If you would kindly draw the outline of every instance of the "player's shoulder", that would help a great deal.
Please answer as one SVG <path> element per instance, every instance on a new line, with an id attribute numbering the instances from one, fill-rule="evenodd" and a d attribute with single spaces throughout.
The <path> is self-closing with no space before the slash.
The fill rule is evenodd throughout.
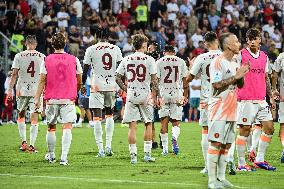
<path id="1" fill-rule="evenodd" d="M 279 54 L 277 58 L 279 60 L 280 60 L 284 61 L 284 52 L 283 52 Z"/>
<path id="2" fill-rule="evenodd" d="M 224 59 L 225 58 L 221 55 L 217 56 L 216 56 L 212 61 L 210 65 L 211 70 L 212 68 L 215 69 L 220 70 L 222 67 L 222 63 Z"/>

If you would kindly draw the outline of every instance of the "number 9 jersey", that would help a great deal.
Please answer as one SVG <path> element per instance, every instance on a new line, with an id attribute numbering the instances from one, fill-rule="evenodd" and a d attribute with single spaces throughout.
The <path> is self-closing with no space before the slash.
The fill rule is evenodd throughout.
<path id="1" fill-rule="evenodd" d="M 116 89 L 115 75 L 115 71 L 117 67 L 117 62 L 121 61 L 122 59 L 122 55 L 121 51 L 118 46 L 111 44 L 107 42 L 100 42 L 88 48 L 87 48 L 84 59 L 84 64 L 90 65 L 92 69 L 91 72 L 91 85 L 92 89 L 96 89 L 96 91 L 115 91 Z"/>
<path id="2" fill-rule="evenodd" d="M 18 79 L 16 87 L 16 92 L 17 96 L 35 96 L 39 81 L 40 77 L 40 70 L 41 64 L 43 64 L 44 63 L 45 55 L 37 51 L 33 50 L 25 50 L 25 51 L 18 53 L 15 57 L 12 65 L 12 69 L 18 69 Z"/>
<path id="3" fill-rule="evenodd" d="M 127 95 L 126 99 L 134 104 L 145 104 L 150 103 L 149 101 L 151 98 L 151 89 L 150 91 L 151 75 L 152 75 L 157 73 L 155 59 L 152 57 L 145 54 L 141 52 L 135 52 L 135 53 L 125 57 L 120 64 L 116 72 L 121 75 L 125 75 L 127 79 L 128 83 L 127 88 Z"/>

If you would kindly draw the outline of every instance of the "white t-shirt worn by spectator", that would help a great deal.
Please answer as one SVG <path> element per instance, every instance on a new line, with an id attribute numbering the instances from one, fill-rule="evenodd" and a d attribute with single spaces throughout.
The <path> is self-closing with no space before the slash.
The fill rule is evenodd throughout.
<path id="1" fill-rule="evenodd" d="M 167 4 L 168 19 L 169 20 L 174 21 L 176 19 L 177 15 L 176 15 L 179 10 L 179 8 L 177 4 L 175 3 L 171 3 L 171 2 Z"/>
<path id="2" fill-rule="evenodd" d="M 194 90 L 193 91 L 192 86 L 199 87 L 201 86 L 201 79 L 193 79 L 191 83 L 190 81 L 190 98 L 200 98 L 200 90 Z"/>
<path id="3" fill-rule="evenodd" d="M 77 0 L 77 2 L 76 0 L 73 4 L 73 8 L 75 8 L 77 13 L 77 18 L 81 18 L 82 16 L 82 10 L 83 4 L 82 6 L 82 1 Z"/>
<path id="4" fill-rule="evenodd" d="M 61 20 L 59 19 L 61 18 L 65 18 L 69 17 L 69 14 L 65 12 L 59 12 L 57 13 L 58 23 L 58 27 L 66 27 L 64 28 L 68 27 L 68 20 L 67 19 Z"/>
<path id="5" fill-rule="evenodd" d="M 199 41 L 203 41 L 203 39 L 202 35 L 199 35 L 195 33 L 191 38 L 191 40 L 193 41 L 193 45 L 196 49 L 197 48 L 199 47 L 199 43 L 198 45 Z"/>

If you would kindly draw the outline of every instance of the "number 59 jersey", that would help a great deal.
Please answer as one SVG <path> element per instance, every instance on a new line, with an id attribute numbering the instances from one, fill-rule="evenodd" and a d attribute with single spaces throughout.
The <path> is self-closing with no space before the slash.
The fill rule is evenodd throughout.
<path id="1" fill-rule="evenodd" d="M 160 94 L 164 103 L 176 103 L 180 102 L 181 99 L 182 101 L 183 93 L 183 87 L 182 83 L 183 83 L 182 79 L 187 76 L 188 70 L 185 61 L 180 58 L 176 56 L 172 56 L 168 55 L 161 58 L 156 62 L 157 66 L 157 76 L 160 80 L 159 84 Z"/>
<path id="2" fill-rule="evenodd" d="M 154 58 L 145 54 L 141 52 L 134 52 L 136 53 L 124 57 L 117 70 L 116 71 L 118 74 L 127 76 L 126 77 L 128 82 L 127 87 L 127 95 L 126 99 L 134 104 L 147 104 L 147 103 L 150 98 L 151 90 L 150 91 L 151 75 L 152 75 L 157 73 L 156 68 L 156 64 Z"/>
<path id="3" fill-rule="evenodd" d="M 117 67 L 117 62 L 121 61 L 122 59 L 122 55 L 121 51 L 118 46 L 111 44 L 107 42 L 100 42 L 86 49 L 84 60 L 84 64 L 90 65 L 92 69 L 91 72 L 91 84 L 92 88 L 94 88 L 98 91 L 115 91 L 116 89 L 115 75 L 115 71 Z"/>
<path id="4" fill-rule="evenodd" d="M 37 51 L 33 50 L 25 50 L 25 51 L 18 53 L 15 57 L 12 65 L 12 69 L 18 69 L 18 79 L 16 87 L 16 92 L 17 96 L 35 96 L 39 81 L 40 77 L 40 70 L 41 64 L 43 64 L 44 63 L 45 55 Z"/>
<path id="5" fill-rule="evenodd" d="M 218 56 L 221 55 L 222 52 L 219 50 L 210 50 L 209 52 L 202 54 L 198 56 L 197 57 L 194 62 L 192 69 L 190 70 L 190 74 L 194 75 L 195 76 L 199 73 L 201 73 L 201 94 L 200 98 L 201 102 L 208 103 L 210 92 L 210 73 L 209 71 L 210 65 L 213 59 Z"/>

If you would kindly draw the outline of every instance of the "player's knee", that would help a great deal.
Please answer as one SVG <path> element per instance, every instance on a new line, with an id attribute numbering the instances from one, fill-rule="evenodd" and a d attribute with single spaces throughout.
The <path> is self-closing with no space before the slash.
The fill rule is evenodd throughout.
<path id="1" fill-rule="evenodd" d="M 72 123 L 64 123 L 63 125 L 63 129 L 72 129 Z"/>
<path id="2" fill-rule="evenodd" d="M 217 148 L 221 148 L 222 144 L 219 142 L 212 141 L 210 142 L 211 146 L 213 146 Z"/>
<path id="3" fill-rule="evenodd" d="M 240 126 L 240 136 L 243 136 L 248 137 L 250 134 L 251 129 L 250 126 Z"/>
<path id="4" fill-rule="evenodd" d="M 274 127 L 272 123 L 271 125 L 267 125 L 264 130 L 264 133 L 269 135 L 273 135 L 274 131 Z"/>
<path id="5" fill-rule="evenodd" d="M 56 125 L 52 124 L 49 124 L 48 127 L 48 131 L 55 131 L 56 129 Z"/>
<path id="6" fill-rule="evenodd" d="M 25 116 L 25 111 L 20 111 L 18 114 L 19 118 L 24 118 Z"/>
<path id="7" fill-rule="evenodd" d="M 179 121 L 175 120 L 172 120 L 172 125 L 175 126 L 179 126 Z"/>
<path id="8" fill-rule="evenodd" d="M 231 144 L 226 144 L 225 149 L 229 150 L 231 148 Z"/>
<path id="9" fill-rule="evenodd" d="M 113 113 L 113 109 L 110 107 L 106 107 L 105 110 L 106 115 L 112 115 Z"/>

